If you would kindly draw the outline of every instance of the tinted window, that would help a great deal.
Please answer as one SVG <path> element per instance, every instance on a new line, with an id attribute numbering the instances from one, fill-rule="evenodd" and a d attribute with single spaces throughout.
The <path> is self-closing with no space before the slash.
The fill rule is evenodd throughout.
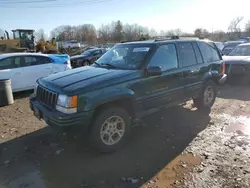
<path id="1" fill-rule="evenodd" d="M 25 66 L 29 66 L 36 65 L 37 64 L 36 59 L 35 57 L 24 57 L 25 65 Z"/>
<path id="2" fill-rule="evenodd" d="M 176 49 L 174 44 L 167 44 L 159 47 L 153 56 L 151 60 L 149 65 L 152 66 L 160 66 L 163 72 L 164 71 L 172 69 L 178 68 L 177 56 Z"/>
<path id="3" fill-rule="evenodd" d="M 30 56 L 26 56 L 25 58 L 24 56 L 25 66 L 28 66 L 39 65 L 42 64 L 51 63 L 50 59 L 46 57 Z"/>
<path id="4" fill-rule="evenodd" d="M 196 59 L 198 63 L 199 64 L 203 63 L 203 60 L 199 49 L 197 45 L 197 43 L 192 43 L 196 58 Z"/>
<path id="5" fill-rule="evenodd" d="M 46 57 L 39 56 L 35 57 L 37 61 L 38 62 L 40 63 L 38 64 L 44 64 L 51 63 L 51 59 L 47 57 Z"/>
<path id="6" fill-rule="evenodd" d="M 0 61 L 0 70 L 9 69 L 16 68 L 20 67 L 20 57 L 10 57 L 12 58 L 8 58 L 1 60 Z"/>
<path id="7" fill-rule="evenodd" d="M 205 63 L 213 62 L 215 61 L 219 61 L 220 59 L 220 57 L 217 50 L 209 45 L 205 43 L 201 42 L 198 43 L 200 49 Z"/>
<path id="8" fill-rule="evenodd" d="M 101 66 L 105 66 L 114 67 L 118 69 L 136 69 L 143 63 L 146 56 L 150 50 L 150 46 L 142 46 L 124 45 L 117 45 L 108 51 L 95 62 Z"/>
<path id="9" fill-rule="evenodd" d="M 98 51 L 93 52 L 93 55 L 98 55 L 102 53 L 101 50 L 96 50 Z"/>
<path id="10" fill-rule="evenodd" d="M 250 45 L 241 45 L 243 46 L 238 46 L 227 55 L 231 56 L 250 56 Z"/>
<path id="11" fill-rule="evenodd" d="M 180 58 L 181 63 L 182 61 L 182 66 L 185 67 L 197 64 L 197 63 L 194 51 L 191 43 L 179 43 L 177 44 Z"/>

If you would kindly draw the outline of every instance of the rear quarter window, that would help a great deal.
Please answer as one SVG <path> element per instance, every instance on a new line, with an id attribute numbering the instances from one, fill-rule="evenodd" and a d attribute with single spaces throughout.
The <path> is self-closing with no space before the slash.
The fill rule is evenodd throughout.
<path id="1" fill-rule="evenodd" d="M 205 63 L 209 63 L 217 61 L 220 61 L 221 59 L 221 58 L 217 50 L 217 49 L 214 48 L 208 44 L 204 42 L 198 42 L 198 45 L 200 50 L 203 57 L 203 59 Z"/>
<path id="2" fill-rule="evenodd" d="M 194 50 L 192 45 L 191 42 L 183 42 L 181 43 L 177 43 L 177 47 L 179 55 L 179 58 L 182 65 L 182 67 L 186 67 L 194 65 L 198 64 L 197 63 L 197 62 Z"/>
<path id="3" fill-rule="evenodd" d="M 203 61 L 201 53 L 198 47 L 197 43 L 192 43 L 194 51 L 196 56 L 197 62 L 199 64 L 203 63 Z"/>

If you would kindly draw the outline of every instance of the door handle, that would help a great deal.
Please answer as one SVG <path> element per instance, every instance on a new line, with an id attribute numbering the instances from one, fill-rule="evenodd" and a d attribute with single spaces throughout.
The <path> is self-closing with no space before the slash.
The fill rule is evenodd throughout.
<path id="1" fill-rule="evenodd" d="M 191 70 L 183 72 L 183 75 L 184 77 L 191 76 L 198 73 L 200 71 L 196 69 L 197 70 Z"/>

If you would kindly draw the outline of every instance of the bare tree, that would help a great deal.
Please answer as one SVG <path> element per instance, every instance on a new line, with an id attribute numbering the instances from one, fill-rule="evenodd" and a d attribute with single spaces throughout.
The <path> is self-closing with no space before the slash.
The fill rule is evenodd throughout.
<path id="1" fill-rule="evenodd" d="M 242 21 L 244 18 L 245 17 L 237 17 L 233 19 L 230 23 L 228 27 L 228 30 L 231 32 L 241 32 L 241 30 L 239 26 L 239 25 Z"/>
<path id="2" fill-rule="evenodd" d="M 156 34 L 158 34 L 156 30 L 152 28 L 151 30 L 150 28 L 149 35 L 150 37 L 154 37 L 158 35 Z"/>
<path id="3" fill-rule="evenodd" d="M 237 17 L 233 19 L 230 23 L 228 27 L 228 31 L 229 39 L 234 40 L 241 36 L 241 31 L 240 24 L 244 18 L 245 17 Z"/>
<path id="4" fill-rule="evenodd" d="M 245 31 L 249 37 L 250 33 L 250 20 L 248 20 L 245 25 Z"/>
<path id="5" fill-rule="evenodd" d="M 51 36 L 56 38 L 59 41 L 63 41 L 76 40 L 84 43 L 85 42 L 91 43 L 92 44 L 96 43 L 97 35 L 97 33 L 95 27 L 91 24 L 85 24 L 77 26 L 63 25 L 56 28 L 51 31 Z"/>
<path id="6" fill-rule="evenodd" d="M 179 36 L 182 35 L 182 30 L 179 28 L 173 30 L 174 35 L 175 35 Z"/>
<path id="7" fill-rule="evenodd" d="M 209 32 L 205 29 L 201 28 L 197 28 L 196 30 L 195 28 L 194 35 L 197 37 L 209 37 Z"/>
<path id="8" fill-rule="evenodd" d="M 38 30 L 34 33 L 36 41 L 43 41 L 44 42 L 47 38 L 46 34 L 45 33 L 44 29 L 40 29 Z"/>
<path id="9" fill-rule="evenodd" d="M 120 20 L 118 20 L 118 21 L 114 23 L 114 30 L 113 37 L 114 41 L 119 41 L 123 40 L 123 26 Z"/>
<path id="10" fill-rule="evenodd" d="M 124 38 L 124 40 L 128 41 L 132 41 L 134 37 L 134 27 L 132 25 L 128 24 L 127 24 L 123 26 Z"/>
<path id="11" fill-rule="evenodd" d="M 98 34 L 99 32 L 99 38 L 100 38 L 105 42 L 110 41 L 111 39 L 111 29 L 112 31 L 110 24 L 106 24 L 108 25 L 102 25 L 99 29 Z"/>
<path id="12" fill-rule="evenodd" d="M 210 33 L 210 39 L 214 41 L 227 41 L 228 40 L 228 36 L 226 32 L 220 30 L 216 30 L 218 31 L 214 31 L 211 35 Z"/>

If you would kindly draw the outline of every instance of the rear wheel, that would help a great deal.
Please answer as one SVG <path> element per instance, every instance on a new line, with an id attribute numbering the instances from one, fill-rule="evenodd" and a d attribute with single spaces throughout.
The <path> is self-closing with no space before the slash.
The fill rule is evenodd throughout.
<path id="1" fill-rule="evenodd" d="M 103 110 L 100 111 L 97 116 L 92 127 L 91 132 L 91 138 L 93 141 L 93 143 L 98 150 L 102 152 L 113 152 L 119 149 L 126 141 L 130 133 L 131 123 L 131 119 L 127 111 L 122 108 L 118 107 L 110 107 L 110 108 Z"/>
<path id="2" fill-rule="evenodd" d="M 201 93 L 199 97 L 195 99 L 193 99 L 194 105 L 196 107 L 199 109 L 211 109 L 215 101 L 216 97 L 216 87 L 215 83 L 211 80 L 210 80 L 206 82 Z"/>
<path id="3" fill-rule="evenodd" d="M 82 66 L 89 66 L 90 64 L 88 60 L 84 60 L 82 63 Z"/>

